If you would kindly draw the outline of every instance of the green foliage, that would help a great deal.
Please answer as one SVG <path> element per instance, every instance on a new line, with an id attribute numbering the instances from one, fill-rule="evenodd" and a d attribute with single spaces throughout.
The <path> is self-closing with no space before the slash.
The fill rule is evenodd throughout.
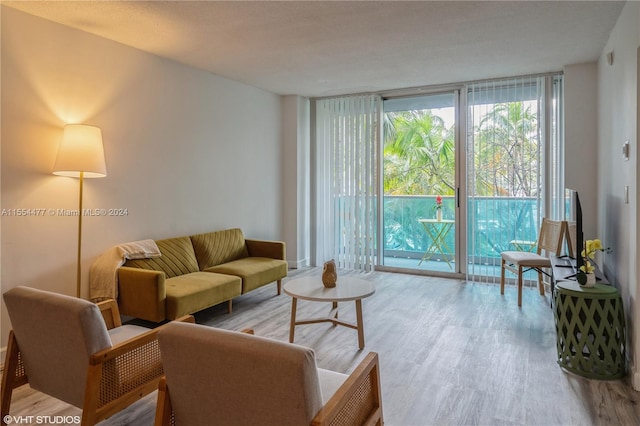
<path id="1" fill-rule="evenodd" d="M 511 103 L 496 104 L 491 111 L 482 117 L 474 132 L 474 164 L 475 196 L 508 196 L 525 197 L 536 196 L 540 190 L 539 167 L 538 124 L 537 113 L 532 111 L 532 105 L 521 102 L 509 102 Z"/>
<path id="2" fill-rule="evenodd" d="M 539 195 L 541 181 L 539 175 L 540 161 L 537 112 L 532 110 L 534 102 L 510 102 L 494 105 L 489 112 L 481 116 L 474 130 L 474 144 L 467 149 L 474 162 L 472 181 L 474 196 L 504 196 L 529 197 Z M 443 119 L 429 110 L 413 110 L 385 114 L 384 173 L 384 194 L 389 195 L 453 195 L 455 191 L 455 130 L 453 125 L 447 128 Z"/>
<path id="3" fill-rule="evenodd" d="M 455 192 L 455 147 L 453 126 L 447 128 L 442 118 L 438 117 L 428 110 L 417 110 L 386 114 L 385 121 L 384 170 L 384 192 L 388 195 L 417 195 L 428 194 L 451 195 Z"/>

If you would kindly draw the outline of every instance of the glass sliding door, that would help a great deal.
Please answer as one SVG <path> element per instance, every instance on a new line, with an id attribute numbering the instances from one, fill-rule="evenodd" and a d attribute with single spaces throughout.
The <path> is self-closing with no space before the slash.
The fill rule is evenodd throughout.
<path id="1" fill-rule="evenodd" d="M 534 250 L 542 217 L 559 218 L 563 211 L 563 106 L 562 74 L 460 84 L 431 93 L 393 95 L 385 98 L 379 94 L 315 100 L 314 184 L 313 209 L 316 226 L 313 258 L 318 265 L 333 257 L 342 268 L 368 271 L 374 268 L 467 278 L 471 280 L 496 282 L 500 275 L 500 253 L 509 250 Z"/>
<path id="2" fill-rule="evenodd" d="M 382 255 L 381 263 L 383 267 L 443 272 L 441 273 L 460 272 L 457 252 L 457 227 L 456 220 L 458 213 L 456 194 L 457 188 L 456 148 L 458 91 L 443 93 L 385 99 L 383 103 L 383 150 Z"/>

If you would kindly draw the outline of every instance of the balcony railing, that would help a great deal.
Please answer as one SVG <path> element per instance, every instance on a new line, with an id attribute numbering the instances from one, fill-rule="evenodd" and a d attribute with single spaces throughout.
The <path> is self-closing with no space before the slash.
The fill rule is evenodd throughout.
<path id="1" fill-rule="evenodd" d="M 467 259 L 470 264 L 499 264 L 501 251 L 517 249 L 511 242 L 515 240 L 526 240 L 533 241 L 537 239 L 538 225 L 538 202 L 537 198 L 491 197 L 476 197 L 468 201 Z M 436 217 L 436 207 L 435 196 L 386 196 L 384 198 L 384 257 L 421 258 L 432 242 L 429 236 L 418 219 L 423 218 L 427 219 Z M 443 197 L 443 219 L 454 219 L 455 197 Z M 455 232 L 450 232 L 445 239 L 446 246 L 453 250 L 455 246 Z M 452 256 L 453 252 L 446 255 Z"/>

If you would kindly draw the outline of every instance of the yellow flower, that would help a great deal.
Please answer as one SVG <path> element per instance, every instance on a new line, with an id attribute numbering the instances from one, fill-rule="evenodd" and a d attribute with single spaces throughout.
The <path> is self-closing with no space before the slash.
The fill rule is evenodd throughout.
<path id="1" fill-rule="evenodd" d="M 585 261 L 584 265 L 580 267 L 580 270 L 588 274 L 593 273 L 594 273 L 595 269 L 595 268 L 591 263 L 589 260 Z"/>
<path id="2" fill-rule="evenodd" d="M 597 252 L 600 251 L 607 253 L 611 252 L 611 248 L 603 248 L 601 241 L 598 238 L 593 240 L 585 240 L 584 247 L 581 251 L 581 256 L 584 260 L 583 264 L 580 269 L 577 273 L 577 280 L 581 285 L 585 285 L 587 280 L 586 274 L 591 274 L 595 272 L 595 265 L 591 263 Z"/>
<path id="3" fill-rule="evenodd" d="M 581 253 L 582 257 L 586 259 L 593 259 L 597 251 L 607 251 L 603 247 L 601 242 L 598 238 L 593 240 L 587 240 L 585 243 L 585 249 Z"/>

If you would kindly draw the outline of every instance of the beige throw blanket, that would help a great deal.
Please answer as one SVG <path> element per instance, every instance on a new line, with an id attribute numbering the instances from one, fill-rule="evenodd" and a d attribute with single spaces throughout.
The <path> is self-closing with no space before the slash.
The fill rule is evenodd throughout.
<path id="1" fill-rule="evenodd" d="M 159 257 L 161 254 L 154 240 L 150 239 L 121 244 L 113 247 L 108 250 L 97 259 L 92 265 L 89 272 L 90 286 L 90 301 L 97 302 L 108 299 L 117 299 L 118 294 L 117 271 L 127 260 Z"/>

